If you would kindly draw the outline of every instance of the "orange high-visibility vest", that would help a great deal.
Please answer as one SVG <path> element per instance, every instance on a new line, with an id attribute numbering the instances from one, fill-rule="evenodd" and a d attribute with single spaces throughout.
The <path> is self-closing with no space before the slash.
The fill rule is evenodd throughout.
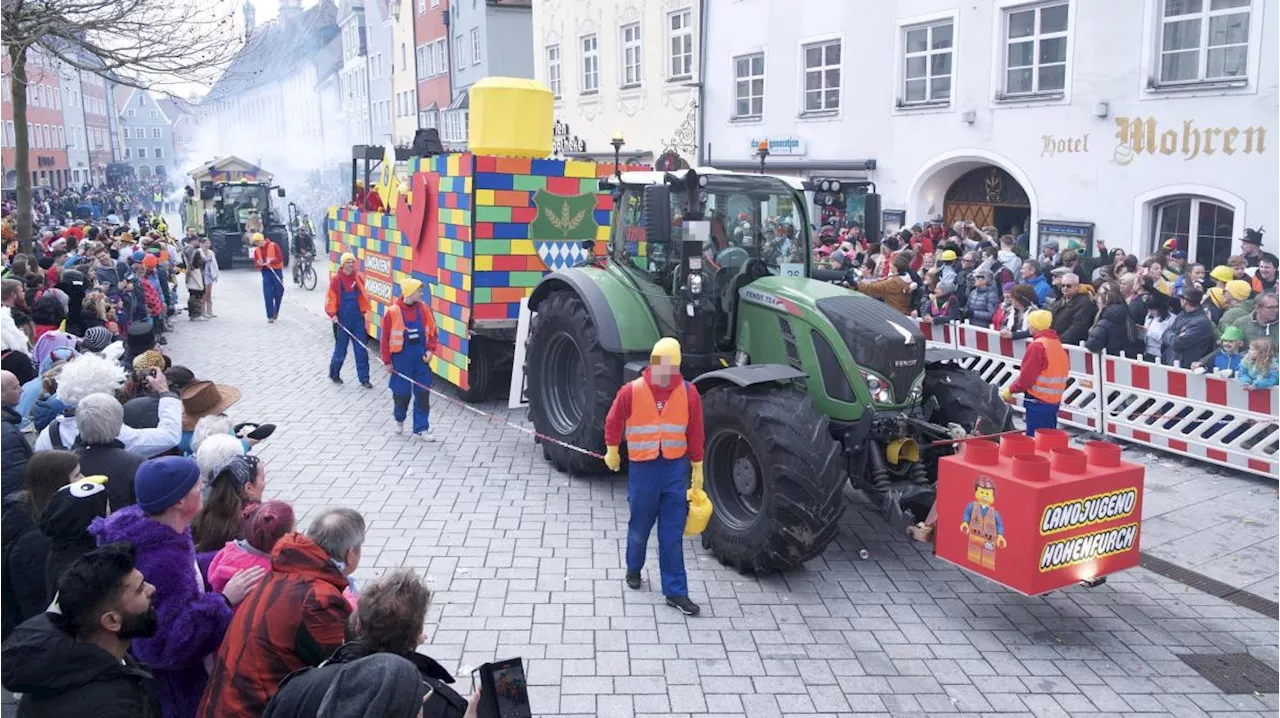
<path id="1" fill-rule="evenodd" d="M 1032 340 L 1041 346 L 1044 351 L 1047 364 L 1027 393 L 1041 402 L 1060 405 L 1067 382 L 1070 365 L 1066 352 L 1058 340 L 1042 336 Z"/>
<path id="2" fill-rule="evenodd" d="M 406 326 L 399 305 L 395 304 L 389 304 L 386 309 L 385 316 L 389 321 L 388 340 L 391 353 L 395 354 L 403 350 L 404 344 L 404 338 Z M 425 342 L 425 336 L 423 340 Z"/>
<path id="3" fill-rule="evenodd" d="M 625 433 L 628 449 L 628 458 L 632 461 L 647 461 L 659 458 L 676 459 L 685 456 L 687 447 L 688 404 L 686 383 L 682 380 L 672 391 L 663 408 L 659 411 L 653 393 L 643 378 L 631 381 L 632 395 L 631 410 Z"/>

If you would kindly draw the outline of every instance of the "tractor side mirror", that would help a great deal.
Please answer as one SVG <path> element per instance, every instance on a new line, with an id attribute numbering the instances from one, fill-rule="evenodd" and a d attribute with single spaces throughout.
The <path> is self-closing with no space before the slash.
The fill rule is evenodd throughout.
<path id="1" fill-rule="evenodd" d="M 643 223 L 646 243 L 649 248 L 661 247 L 664 251 L 670 246 L 672 235 L 672 223 L 670 199 L 670 189 L 666 184 L 645 186 L 643 194 Z"/>
<path id="2" fill-rule="evenodd" d="M 279 187 L 278 189 L 277 187 L 277 196 L 283 199 L 286 195 L 285 189 L 283 187 Z"/>

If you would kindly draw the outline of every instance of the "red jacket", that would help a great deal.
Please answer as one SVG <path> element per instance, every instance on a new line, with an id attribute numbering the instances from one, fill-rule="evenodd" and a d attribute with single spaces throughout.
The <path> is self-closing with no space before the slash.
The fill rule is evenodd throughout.
<path id="1" fill-rule="evenodd" d="M 200 718 L 220 718 L 224 716 L 260 716 L 275 693 L 280 682 L 294 670 L 318 665 L 344 643 L 346 623 L 351 610 L 342 593 L 349 583 L 323 549 L 304 535 L 295 533 L 283 537 L 272 551 L 272 572 L 238 607 L 215 658 L 199 711 Z"/>
<path id="2" fill-rule="evenodd" d="M 697 388 L 690 384 L 687 391 L 688 410 L 687 445 L 687 455 L 691 462 L 699 462 L 703 460 L 704 452 L 704 438 L 703 411 Z M 605 442 L 607 446 L 620 446 L 627 419 L 630 417 L 632 400 L 631 386 L 628 382 L 620 388 L 606 417 L 605 430 Z M 653 395 L 660 410 L 670 395 L 675 384 L 665 387 L 655 385 L 651 379 L 650 371 L 647 367 L 642 374 Z"/>
<path id="3" fill-rule="evenodd" d="M 1018 376 L 1010 388 L 1011 393 L 1023 393 L 1035 385 L 1037 379 L 1049 364 L 1042 346 L 1034 341 L 1028 341 Z M 1033 339 L 1043 336 L 1058 339 L 1057 333 L 1050 328 L 1041 332 L 1033 332 Z"/>
<path id="4" fill-rule="evenodd" d="M 385 313 L 382 320 L 379 345 L 381 358 L 384 364 L 390 364 L 392 360 L 391 332 L 397 328 L 396 323 L 401 320 L 406 324 L 417 320 L 420 311 L 422 315 L 422 323 L 425 336 L 424 337 L 425 349 L 435 355 L 438 348 L 438 331 L 432 314 L 424 299 L 412 305 L 403 304 L 402 298 L 397 298 L 395 306 L 400 309 L 400 318 L 395 317 L 395 312 L 389 311 Z"/>
<path id="5" fill-rule="evenodd" d="M 259 269 L 268 268 L 275 270 L 283 269 L 283 257 L 279 245 L 267 238 L 262 246 L 254 248 L 253 253 L 254 266 Z"/>

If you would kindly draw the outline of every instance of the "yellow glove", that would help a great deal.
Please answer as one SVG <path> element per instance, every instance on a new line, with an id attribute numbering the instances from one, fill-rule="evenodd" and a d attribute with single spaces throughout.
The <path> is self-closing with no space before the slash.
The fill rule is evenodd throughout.
<path id="1" fill-rule="evenodd" d="M 693 492 L 699 493 L 703 492 L 703 461 L 691 462 L 691 488 Z"/>
<path id="2" fill-rule="evenodd" d="M 618 446 L 608 446 L 605 456 L 604 461 L 607 467 L 612 471 L 616 472 L 620 470 L 621 463 L 621 459 Z"/>
<path id="3" fill-rule="evenodd" d="M 1008 387 L 1001 390 L 1001 397 L 1004 402 L 1008 403 L 1012 403 L 1014 399 L 1011 391 Z"/>

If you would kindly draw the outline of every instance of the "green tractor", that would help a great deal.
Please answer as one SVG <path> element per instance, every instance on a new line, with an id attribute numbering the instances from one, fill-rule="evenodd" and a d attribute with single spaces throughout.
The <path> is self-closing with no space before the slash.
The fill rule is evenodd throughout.
<path id="1" fill-rule="evenodd" d="M 954 361 L 962 356 L 930 348 L 914 323 L 875 299 L 810 276 L 811 237 L 802 185 L 797 180 L 760 174 L 738 174 L 709 169 L 627 173 L 608 181 L 616 199 L 609 254 L 545 276 L 528 301 L 534 313 L 527 344 L 525 369 L 530 418 L 537 433 L 603 454 L 605 417 L 620 386 L 643 371 L 654 341 L 666 335 L 679 339 L 683 348 L 682 372 L 702 394 L 706 435 L 705 487 L 716 509 L 702 542 L 723 564 L 749 572 L 792 568 L 821 554 L 836 533 L 847 502 L 846 483 L 863 492 L 894 526 L 904 527 L 925 517 L 934 500 L 937 458 L 954 451 L 954 439 L 1012 429 L 1011 411 L 992 386 Z M 562 470 L 581 475 L 607 471 L 600 460 L 549 441 L 541 441 L 544 456 Z"/>

